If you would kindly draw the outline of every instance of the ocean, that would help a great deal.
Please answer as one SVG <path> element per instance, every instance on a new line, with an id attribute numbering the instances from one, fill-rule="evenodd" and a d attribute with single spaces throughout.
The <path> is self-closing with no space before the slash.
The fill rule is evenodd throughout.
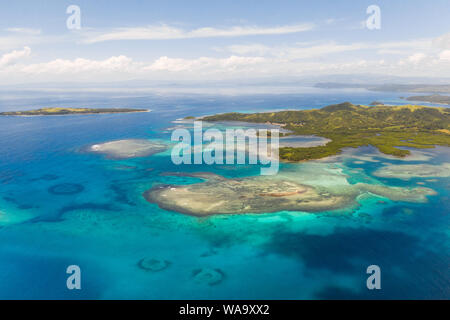
<path id="1" fill-rule="evenodd" d="M 354 205 L 342 210 L 309 213 L 286 211 L 252 214 L 219 215 L 197 217 L 163 209 L 143 197 L 144 192 L 160 184 L 180 185 L 201 183 L 200 179 L 183 174 L 167 176 L 167 172 L 189 173 L 210 172 L 232 179 L 259 175 L 259 167 L 248 165 L 176 165 L 171 162 L 170 151 L 132 159 L 113 159 L 86 151 L 86 146 L 121 139 L 147 139 L 170 144 L 171 130 L 180 125 L 172 121 L 188 116 L 197 116 L 228 112 L 251 112 L 317 108 L 346 101 L 356 104 L 368 104 L 375 100 L 388 104 L 408 104 L 398 97 L 409 94 L 379 92 L 317 89 L 295 94 L 238 94 L 234 95 L 186 94 L 43 93 L 34 95 L 18 94 L 5 95 L 0 101 L 0 111 L 33 109 L 39 107 L 123 107 L 152 109 L 147 113 L 20 117 L 0 117 L 0 299 L 450 299 L 450 177 L 419 177 L 408 179 L 378 176 L 373 173 L 385 165 L 406 164 L 428 164 L 439 166 L 449 161 L 450 149 L 443 147 L 418 151 L 416 158 L 408 161 L 380 155 L 370 146 L 347 151 L 336 159 L 298 163 L 280 163 L 280 172 L 313 172 L 320 183 L 329 183 L 327 172 L 338 169 L 337 179 L 343 179 L 350 185 L 365 183 L 404 188 L 427 187 L 437 192 L 424 202 L 395 201 L 361 192 Z M 68 290 L 66 268 L 77 264 L 81 270 L 81 290 Z M 366 285 L 369 265 L 379 265 L 381 272 L 381 290 L 369 290 Z M 152 269 L 142 268 L 143 259 L 157 265 Z"/>

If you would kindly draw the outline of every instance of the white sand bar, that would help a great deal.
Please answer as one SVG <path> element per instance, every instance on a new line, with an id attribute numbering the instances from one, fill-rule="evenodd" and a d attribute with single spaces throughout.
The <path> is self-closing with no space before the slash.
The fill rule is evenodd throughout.
<path id="1" fill-rule="evenodd" d="M 105 155 L 109 158 L 120 159 L 125 159 L 139 157 L 143 157 L 162 152 L 167 149 L 167 145 L 161 143 L 148 140 L 144 139 L 125 139 L 123 140 L 118 140 L 97 144 L 91 145 L 88 149 L 89 152 L 99 153 Z"/>

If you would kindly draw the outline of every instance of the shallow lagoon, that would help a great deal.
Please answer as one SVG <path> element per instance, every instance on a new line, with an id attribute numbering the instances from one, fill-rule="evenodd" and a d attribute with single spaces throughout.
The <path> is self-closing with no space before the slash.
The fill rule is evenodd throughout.
<path id="1" fill-rule="evenodd" d="M 351 96 L 314 95 L 298 97 L 182 98 L 138 98 L 100 102 L 105 105 L 147 107 L 154 112 L 142 114 L 68 116 L 63 123 L 60 118 L 0 118 L 0 213 L 12 218 L 6 222 L 0 218 L 0 298 L 86 298 L 93 299 L 124 298 L 177 299 L 216 298 L 279 299 L 344 298 L 450 298 L 449 243 L 449 177 L 418 177 L 403 179 L 375 176 L 374 172 L 388 164 L 429 164 L 438 166 L 448 161 L 450 154 L 447 148 L 426 149 L 426 154 L 408 161 L 382 156 L 371 148 L 353 149 L 336 158 L 318 161 L 316 165 L 328 167 L 328 173 L 317 174 L 314 163 L 302 164 L 281 163 L 280 172 L 288 175 L 299 170 L 309 171 L 318 184 L 337 185 L 345 179 L 348 184 L 364 183 L 406 188 L 426 187 L 438 192 L 425 203 L 402 202 L 361 194 L 356 205 L 338 211 L 313 213 L 285 211 L 265 214 L 219 215 L 199 218 L 164 210 L 144 199 L 143 192 L 158 184 L 189 184 L 201 182 L 198 178 L 183 175 L 167 176 L 165 172 L 211 172 L 229 178 L 240 178 L 259 175 L 259 166 L 174 166 L 167 152 L 139 158 L 112 160 L 99 155 L 79 152 L 80 148 L 97 142 L 125 139 L 152 139 L 169 142 L 170 134 L 166 130 L 176 118 L 222 112 L 293 107 L 294 100 L 300 106 L 319 106 L 346 100 L 362 103 L 383 99 L 378 92 Z M 77 263 L 82 269 L 82 291 L 68 291 L 65 286 L 65 267 Z M 375 292 L 365 289 L 366 267 L 377 263 L 382 269 L 382 290 Z M 164 267 L 149 271 L 138 267 L 142 259 Z M 80 191 L 52 194 L 47 190 L 58 190 Z"/>

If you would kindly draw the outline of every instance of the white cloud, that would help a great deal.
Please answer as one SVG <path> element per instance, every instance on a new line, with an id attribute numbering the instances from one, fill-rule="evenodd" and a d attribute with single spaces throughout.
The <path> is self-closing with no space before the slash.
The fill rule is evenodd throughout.
<path id="1" fill-rule="evenodd" d="M 31 43 L 21 38 L 8 36 L 0 36 L 0 47 L 2 51 L 5 50 L 5 51 L 8 50 L 14 49 L 19 47 L 23 47 L 25 45 Z"/>
<path id="2" fill-rule="evenodd" d="M 438 48 L 443 49 L 450 49 L 450 33 L 448 33 L 433 39 L 433 45 Z"/>
<path id="3" fill-rule="evenodd" d="M 225 58 L 203 57 L 192 59 L 173 58 L 165 56 L 156 59 L 152 62 L 135 61 L 129 57 L 123 55 L 110 57 L 102 60 L 95 60 L 79 58 L 71 60 L 58 59 L 43 63 L 27 64 L 14 63 L 0 68 L 0 80 L 9 81 L 13 78 L 18 78 L 36 81 L 41 80 L 50 81 L 55 80 L 72 81 L 84 80 L 93 81 L 103 81 L 122 80 L 136 78 L 154 80 L 216 80 L 267 77 L 306 76 L 308 75 L 380 73 L 401 76 L 447 76 L 450 72 L 450 59 L 444 60 L 450 57 L 450 53 L 443 51 L 440 59 L 436 56 L 413 55 L 405 59 L 390 61 L 382 59 L 351 59 L 345 62 L 320 62 L 316 60 L 295 60 L 273 57 L 239 56 L 233 55 Z M 11 61 L 9 55 L 6 60 Z M 20 56 L 17 52 L 14 56 Z"/>
<path id="4" fill-rule="evenodd" d="M 168 71 L 173 72 L 186 71 L 193 72 L 204 71 L 209 69 L 214 72 L 233 71 L 241 71 L 253 65 L 260 64 L 266 61 L 266 59 L 259 57 L 245 57 L 231 56 L 223 59 L 217 58 L 203 57 L 196 59 L 175 59 L 165 56 L 158 59 L 144 70 Z"/>
<path id="5" fill-rule="evenodd" d="M 315 75 L 340 74 L 372 74 L 376 73 L 399 76 L 435 76 L 447 77 L 450 73 L 450 49 L 437 49 L 431 39 L 419 39 L 414 41 L 386 42 L 363 42 L 351 43 L 319 42 L 299 43 L 287 46 L 270 46 L 263 44 L 241 44 L 219 48 L 220 56 L 203 56 L 188 59 L 178 56 L 163 55 L 153 60 L 141 61 L 133 60 L 130 56 L 119 55 L 97 59 L 80 58 L 72 59 L 58 59 L 45 62 L 26 64 L 24 59 L 31 54 L 31 49 L 27 47 L 0 56 L 0 82 L 6 83 L 19 82 L 62 81 L 106 81 L 134 79 L 163 80 L 230 80 L 250 78 L 282 78 Z M 387 53 L 380 54 L 380 50 Z"/>
<path id="6" fill-rule="evenodd" d="M 359 50 L 366 48 L 366 45 L 359 43 L 351 44 L 347 45 L 343 44 L 337 44 L 333 42 L 329 42 L 327 43 L 310 45 L 306 46 L 304 45 L 298 46 L 276 47 L 271 47 L 253 44 L 254 45 L 238 45 L 227 47 L 232 52 L 238 54 L 253 54 L 266 55 L 276 57 L 294 59 L 305 59 L 341 52 Z"/>
<path id="7" fill-rule="evenodd" d="M 282 57 L 292 59 L 302 59 L 315 58 L 328 55 L 332 55 L 338 53 L 362 50 L 378 50 L 375 52 L 382 55 L 389 54 L 410 54 L 412 50 L 425 50 L 431 48 L 431 40 L 423 39 L 423 40 L 396 42 L 388 42 L 374 43 L 364 42 L 345 44 L 341 44 L 334 42 L 301 43 L 296 45 L 284 46 L 267 46 L 260 44 L 232 45 L 225 48 L 225 50 L 235 54 L 239 54 L 244 55 L 249 54 L 263 56 Z"/>
<path id="8" fill-rule="evenodd" d="M 423 53 L 416 53 L 408 57 L 408 61 L 414 64 L 420 63 L 422 61 L 427 57 L 427 55 Z"/>
<path id="9" fill-rule="evenodd" d="M 391 50 L 395 51 L 396 50 L 403 53 L 409 53 L 413 50 L 429 50 L 432 46 L 432 39 L 415 39 L 417 40 L 403 41 L 396 41 L 384 42 L 372 44 L 371 49 L 387 50 Z"/>
<path id="10" fill-rule="evenodd" d="M 16 27 L 12 27 L 14 28 L 9 28 L 5 29 L 6 31 L 21 34 L 33 35 L 37 35 L 41 34 L 41 30 L 39 29 L 28 28 Z"/>
<path id="11" fill-rule="evenodd" d="M 49 62 L 26 65 L 16 66 L 15 71 L 22 72 L 26 74 L 59 74 L 68 76 L 76 74 L 86 74 L 95 77 L 95 73 L 106 73 L 117 72 L 121 73 L 136 72 L 142 64 L 136 63 L 130 58 L 123 55 L 115 56 L 102 60 L 94 60 L 79 58 L 72 60 L 57 59 Z"/>
<path id="12" fill-rule="evenodd" d="M 232 53 L 242 55 L 246 55 L 250 54 L 255 55 L 255 54 L 261 56 L 266 55 L 270 55 L 274 50 L 273 48 L 260 44 L 249 44 L 247 45 L 232 45 L 226 48 L 226 51 L 228 51 Z"/>
<path id="13" fill-rule="evenodd" d="M 37 44 L 46 42 L 48 43 L 52 43 L 60 41 L 63 37 L 50 37 L 41 35 L 41 30 L 36 29 L 15 27 L 1 30 L 0 35 L 0 50 L 3 51 L 15 49 L 26 46 L 31 46 Z"/>
<path id="14" fill-rule="evenodd" d="M 31 53 L 31 49 L 28 47 L 24 47 L 23 50 L 15 50 L 9 53 L 3 54 L 0 58 L 0 67 L 2 67 L 10 65 L 15 63 L 21 59 L 25 57 L 29 57 Z"/>
<path id="15" fill-rule="evenodd" d="M 439 55 L 439 59 L 442 60 L 450 61 L 450 50 L 446 50 L 442 51 Z"/>
<path id="16" fill-rule="evenodd" d="M 290 25 L 270 27 L 248 26 L 236 26 L 225 28 L 206 27 L 190 30 L 186 30 L 167 25 L 126 28 L 117 28 L 111 31 L 103 32 L 90 31 L 85 33 L 85 43 L 92 43 L 117 40 L 157 40 L 180 39 L 202 38 L 225 37 L 235 37 L 257 35 L 276 35 L 303 32 L 313 29 L 313 24 L 295 24 Z"/>

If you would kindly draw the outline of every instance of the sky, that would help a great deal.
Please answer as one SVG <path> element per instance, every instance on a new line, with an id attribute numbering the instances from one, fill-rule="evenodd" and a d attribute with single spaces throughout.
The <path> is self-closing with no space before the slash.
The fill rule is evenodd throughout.
<path id="1" fill-rule="evenodd" d="M 81 0 L 16 0 L 0 2 L 0 85 L 59 82 L 106 82 L 136 80 L 147 81 L 226 81 L 231 82 L 244 80 L 281 82 L 293 79 L 341 74 L 352 75 L 374 74 L 407 77 L 450 77 L 450 0 L 423 1 L 419 0 L 372 0 L 260 1 L 197 1 Z M 367 8 L 374 5 L 379 9 L 379 16 Z M 71 9 L 74 5 L 80 13 Z"/>

